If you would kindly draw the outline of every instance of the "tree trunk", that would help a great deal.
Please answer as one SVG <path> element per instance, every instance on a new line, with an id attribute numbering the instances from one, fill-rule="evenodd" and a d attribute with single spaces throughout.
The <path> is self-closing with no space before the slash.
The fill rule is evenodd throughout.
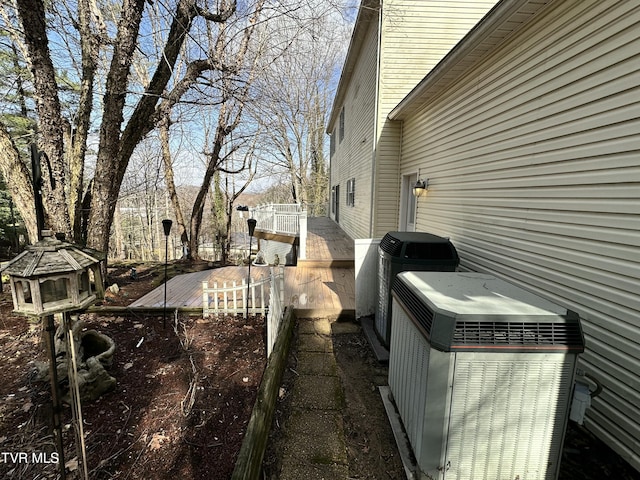
<path id="1" fill-rule="evenodd" d="M 160 139 L 164 169 L 166 187 L 172 204 L 183 250 L 189 249 L 189 239 L 185 224 L 184 216 L 176 190 L 169 139 L 169 119 L 165 117 L 161 122 L 159 126 Z M 187 259 L 191 255 L 187 253 Z"/>
<path id="2" fill-rule="evenodd" d="M 80 34 L 82 65 L 82 76 L 80 86 L 80 96 L 75 125 L 73 125 L 70 134 L 68 153 L 69 177 L 69 210 L 71 223 L 75 240 L 79 242 L 82 238 L 82 211 L 84 171 L 84 161 L 87 149 L 87 141 L 90 129 L 93 104 L 94 82 L 98 64 L 99 48 L 98 35 L 92 31 L 92 9 L 89 0 L 79 0 L 78 5 L 79 14 L 78 19 Z"/>
<path id="3" fill-rule="evenodd" d="M 0 122 L 0 169 L 12 198 L 22 217 L 28 234 L 30 243 L 35 243 L 38 239 L 37 224 L 34 209 L 34 201 L 32 181 L 30 174 L 25 164 L 21 160 L 17 149 L 5 127 Z"/>
<path id="4" fill-rule="evenodd" d="M 64 144 L 63 125 L 55 73 L 49 50 L 44 7 L 40 0 L 17 0 L 17 5 L 24 31 L 25 41 L 30 59 L 31 72 L 33 76 L 34 89 L 36 93 L 36 109 L 38 114 L 39 142 L 40 148 L 45 155 L 42 167 L 44 203 L 48 226 L 57 232 L 71 237 L 72 232 L 65 191 Z"/>
<path id="5" fill-rule="evenodd" d="M 209 155 L 208 165 L 200 188 L 194 202 L 190 222 L 189 251 L 192 258 L 197 259 L 199 258 L 198 240 L 202 223 L 203 214 L 205 205 L 206 197 L 211 185 L 211 181 L 218 167 L 220 160 L 220 154 L 224 140 L 227 134 L 223 127 L 218 126 L 214 142 L 213 150 Z"/>
<path id="6" fill-rule="evenodd" d="M 114 229 L 115 251 L 113 256 L 121 260 L 126 260 L 126 251 L 125 247 L 124 236 L 122 228 L 122 223 L 119 206 L 118 208 L 117 206 L 114 215 L 115 228 Z"/>
<path id="7" fill-rule="evenodd" d="M 124 121 L 123 113 L 130 70 L 145 2 L 144 0 L 124 0 L 111 63 L 107 77 L 103 102 L 103 116 L 100 131 L 99 147 L 92 191 L 88 233 L 88 245 L 104 252 L 108 252 L 110 231 L 117 199 L 122 181 L 130 156 L 121 156 L 121 126 Z"/>

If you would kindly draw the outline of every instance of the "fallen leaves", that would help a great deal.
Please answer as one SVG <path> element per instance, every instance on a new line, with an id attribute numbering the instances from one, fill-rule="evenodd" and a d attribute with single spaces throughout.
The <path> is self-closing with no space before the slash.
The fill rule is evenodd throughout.
<path id="1" fill-rule="evenodd" d="M 160 449 L 165 442 L 169 440 L 169 437 L 168 437 L 162 433 L 159 432 L 154 434 L 153 435 L 148 445 L 149 448 L 153 451 Z"/>
<path id="2" fill-rule="evenodd" d="M 65 463 L 65 468 L 71 472 L 76 471 L 78 468 L 78 459 L 79 458 L 75 457 Z"/>

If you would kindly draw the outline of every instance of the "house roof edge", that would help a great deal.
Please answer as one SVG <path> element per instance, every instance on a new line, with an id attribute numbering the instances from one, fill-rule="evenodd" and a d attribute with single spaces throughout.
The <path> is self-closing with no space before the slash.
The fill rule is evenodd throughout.
<path id="1" fill-rule="evenodd" d="M 491 50 L 528 22 L 540 11 L 555 0 L 544 1 L 522 0 L 501 0 L 484 16 L 414 88 L 388 115 L 389 120 L 402 120 L 422 106 L 430 98 L 428 94 L 447 84 L 450 79 L 461 74 L 473 65 L 473 61 L 464 62 L 474 50 Z M 507 29 L 500 29 L 507 23 L 514 27 Z M 496 43 L 496 37 L 501 40 Z"/>
<path id="2" fill-rule="evenodd" d="M 330 134 L 337 119 L 341 105 L 345 96 L 347 86 L 352 76 L 358 57 L 358 55 L 363 45 L 367 30 L 372 20 L 377 19 L 377 13 L 380 7 L 381 0 L 361 0 L 356 19 L 354 24 L 354 28 L 343 66 L 333 102 L 330 116 L 327 125 L 326 133 Z"/>

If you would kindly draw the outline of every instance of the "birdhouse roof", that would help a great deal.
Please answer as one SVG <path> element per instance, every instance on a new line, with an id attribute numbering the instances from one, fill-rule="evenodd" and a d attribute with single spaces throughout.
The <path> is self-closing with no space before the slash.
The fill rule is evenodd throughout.
<path id="1" fill-rule="evenodd" d="M 3 273 L 24 278 L 37 277 L 83 270 L 92 265 L 99 263 L 94 251 L 86 251 L 75 245 L 55 238 L 48 232 L 43 232 L 43 239 L 34 245 L 29 246 L 2 269 Z"/>

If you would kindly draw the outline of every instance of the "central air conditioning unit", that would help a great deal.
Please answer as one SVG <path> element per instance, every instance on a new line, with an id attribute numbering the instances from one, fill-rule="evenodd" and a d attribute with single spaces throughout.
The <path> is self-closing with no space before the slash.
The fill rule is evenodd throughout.
<path id="1" fill-rule="evenodd" d="M 389 346 L 391 331 L 391 307 L 392 303 L 391 292 L 392 283 L 398 273 L 404 271 L 455 271 L 459 262 L 457 251 L 449 239 L 424 232 L 388 232 L 381 241 L 378 248 L 378 303 L 375 316 L 375 331 L 381 342 L 385 347 Z"/>
<path id="2" fill-rule="evenodd" d="M 429 479 L 492 480 L 557 479 L 575 373 L 577 354 L 584 350 L 584 341 L 578 315 L 495 276 L 473 273 L 404 272 L 399 274 L 393 286 L 392 329 L 389 365 L 389 387 L 421 472 Z"/>

